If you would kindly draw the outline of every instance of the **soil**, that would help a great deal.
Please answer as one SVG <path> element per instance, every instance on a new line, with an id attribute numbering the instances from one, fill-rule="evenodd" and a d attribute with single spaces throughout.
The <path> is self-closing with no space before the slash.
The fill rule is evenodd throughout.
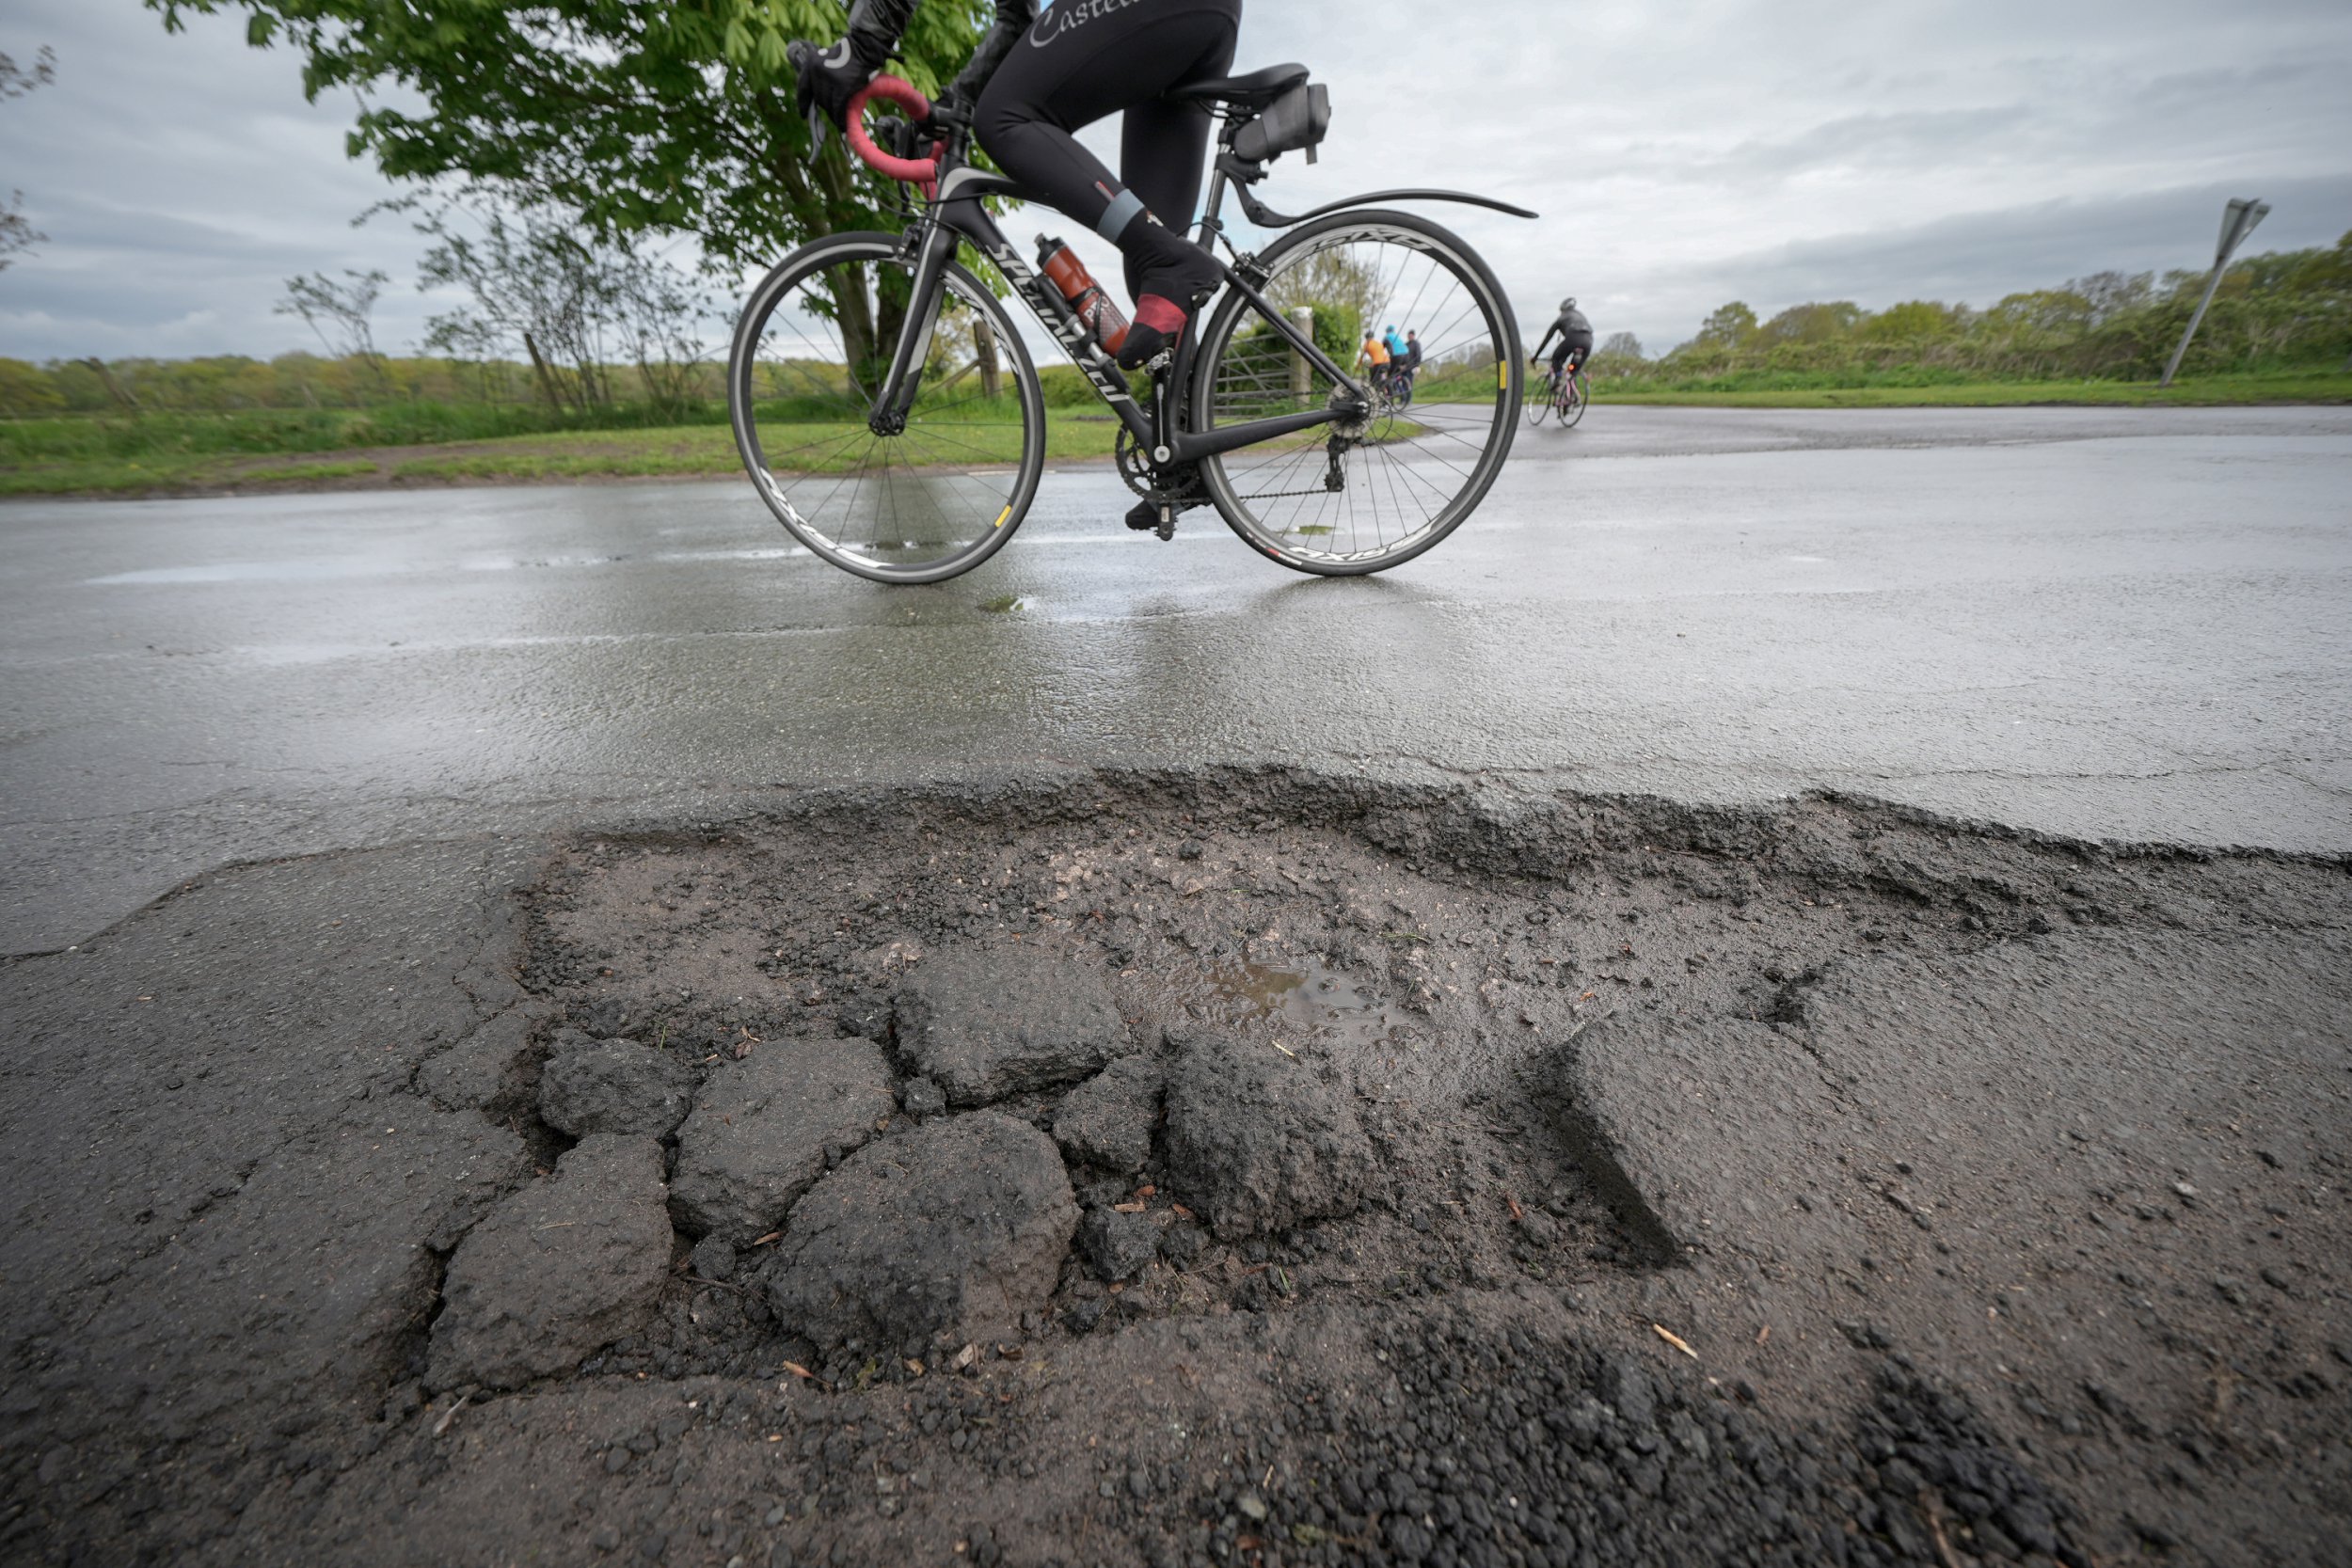
<path id="1" fill-rule="evenodd" d="M 1822 797 L 1769 811 L 1373 784 L 1263 770 L 811 794 L 740 823 L 660 824 L 484 854 L 477 909 L 370 923 L 361 911 L 448 847 L 224 873 L 81 951 L 11 965 L 5 1000 L 26 1042 L 9 1084 L 13 1218 L 4 1283 L 0 1556 L 11 1561 L 851 1563 L 896 1556 L 985 1564 L 2334 1562 L 2352 1519 L 2352 878 L 2342 861 L 2061 842 Z M 445 1262 L 486 1212 L 548 1180 L 574 1141 L 539 1118 L 539 1071 L 559 1037 L 628 1041 L 696 1082 L 853 1036 L 885 1053 L 898 1107 L 822 1152 L 825 1170 L 746 1245 L 673 1215 L 667 1282 L 634 1329 L 521 1387 L 425 1389 Z M 181 1123 L 145 1108 L 178 1059 L 223 1096 L 265 1069 L 281 1037 L 349 1037 L 314 1088 L 343 1108 L 275 1148 L 160 1148 Z M 964 1006 L 1006 1037 L 1067 1037 L 1071 1009 L 1037 984 L 974 987 L 993 962 L 1009 974 L 1082 974 L 1113 1003 L 1079 1068 L 967 1079 L 951 1104 L 901 1047 L 902 1007 Z M 249 955 L 331 905 L 370 956 L 259 985 L 203 946 Z M 173 1172 L 168 1194 L 77 1204 L 104 1160 Z M 184 1028 L 99 1024 L 172 974 Z M 991 1330 L 970 1338 L 904 1313 L 978 1290 Z M 363 1284 L 306 1261 L 366 1244 L 389 1259 Z M 398 1190 L 373 1175 L 412 1124 L 426 1151 Z M 215 1049 L 229 996 L 262 1021 Z M 169 1243 L 119 1247 L 117 1229 L 161 1219 Z M 927 1181 L 955 1243 L 924 1246 Z M 130 1101 L 110 1144 L 85 1102 Z"/>

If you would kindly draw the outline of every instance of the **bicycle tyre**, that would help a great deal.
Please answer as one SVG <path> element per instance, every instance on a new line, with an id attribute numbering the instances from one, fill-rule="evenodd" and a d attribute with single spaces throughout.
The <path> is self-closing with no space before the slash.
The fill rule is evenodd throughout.
<path id="1" fill-rule="evenodd" d="M 1539 428 L 1546 414 L 1552 411 L 1554 388 L 1548 377 L 1537 395 L 1523 399 L 1524 411 L 1530 428 Z"/>
<path id="2" fill-rule="evenodd" d="M 1443 331 L 1425 331 L 1433 365 L 1462 352 L 1467 375 L 1494 374 L 1495 382 L 1483 429 L 1474 397 L 1450 405 L 1466 410 L 1457 428 L 1434 432 L 1478 451 L 1468 470 L 1443 464 L 1462 483 L 1434 513 L 1391 540 L 1380 531 L 1368 549 L 1351 518 L 1349 548 L 1328 548 L 1304 540 L 1337 533 L 1337 523 L 1291 523 L 1259 515 L 1234 482 L 1236 464 L 1269 443 L 1200 460 L 1202 485 L 1230 528 L 1255 550 L 1294 570 L 1319 576 L 1355 576 L 1385 570 L 1416 558 L 1449 535 L 1474 509 L 1498 477 L 1515 438 L 1523 388 L 1519 334 L 1508 300 L 1487 264 L 1458 235 L 1417 214 L 1383 209 L 1350 209 L 1289 229 L 1255 259 L 1267 279 L 1261 292 L 1280 305 L 1287 263 L 1304 264 L 1357 243 L 1415 251 L 1431 265 L 1411 303 L 1419 309 L 1438 270 L 1449 276 L 1444 310 L 1458 287 L 1464 304 Z M 1193 429 L 1216 428 L 1221 385 L 1230 381 L 1263 393 L 1266 380 L 1237 354 L 1229 377 L 1228 356 L 1242 324 L 1258 318 L 1246 301 L 1230 291 L 1216 305 L 1204 334 L 1188 402 Z M 1383 456 L 1390 446 L 1435 446 L 1419 421 L 1438 418 L 1425 397 L 1413 423 L 1419 433 L 1394 441 L 1357 441 L 1348 451 Z M 1391 495 L 1413 493 L 1412 462 L 1391 459 L 1385 481 Z M 1454 326 L 1474 313 L 1477 319 L 1464 333 L 1467 352 L 1447 341 Z M 1395 413 L 1375 397 L 1373 424 Z M 1236 398 L 1235 414 L 1255 417 L 1248 398 Z M 1406 286 L 1403 268 L 1383 307 Z"/>
<path id="3" fill-rule="evenodd" d="M 1560 422 L 1564 428 L 1573 428 L 1580 422 L 1589 404 L 1589 386 L 1581 369 L 1568 381 L 1563 392 L 1563 406 L 1559 414 Z"/>
<path id="4" fill-rule="evenodd" d="M 822 357 L 774 360 L 787 378 L 797 370 L 803 385 L 785 388 L 787 402 L 826 405 L 800 427 L 849 433 L 822 457 L 834 467 L 778 471 L 768 459 L 755 385 L 771 320 L 801 286 L 833 267 L 905 265 L 901 238 L 879 231 L 851 231 L 823 237 L 792 252 L 762 279 L 746 300 L 730 348 L 727 380 L 731 427 L 745 468 L 769 510 L 797 542 L 829 563 L 871 581 L 902 585 L 931 583 L 961 575 L 985 562 L 1011 538 L 1033 501 L 1045 461 L 1045 414 L 1040 379 L 1018 329 L 992 291 L 961 263 L 950 262 L 941 287 L 959 306 L 988 320 L 1013 392 L 1021 428 L 1010 484 L 977 483 L 977 477 L 1004 478 L 1002 458 L 962 456 L 952 449 L 971 446 L 968 425 L 935 448 L 914 449 L 926 463 L 881 445 L 897 438 L 859 431 L 871 400 L 861 403 L 857 372 L 844 361 L 838 386 Z M 850 543 L 839 525 L 820 526 L 818 505 L 855 520 L 868 468 L 841 472 L 843 453 L 862 441 L 882 451 L 869 539 L 863 546 Z M 928 506 L 944 531 L 970 537 L 939 541 L 946 553 L 932 560 L 887 560 L 891 546 L 916 553 L 898 515 L 900 489 Z M 944 491 L 967 517 L 961 524 L 948 517 L 939 499 Z M 811 499 L 806 513 L 792 500 L 791 489 L 803 481 Z M 921 424 L 921 385 L 910 433 Z M 946 449 L 949 463 L 929 462 Z M 841 492 L 855 483 L 846 503 Z"/>

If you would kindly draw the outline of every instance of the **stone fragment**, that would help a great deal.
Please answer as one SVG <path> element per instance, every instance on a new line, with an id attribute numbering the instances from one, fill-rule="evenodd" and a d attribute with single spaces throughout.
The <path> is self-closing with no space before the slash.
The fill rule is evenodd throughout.
<path id="1" fill-rule="evenodd" d="M 1054 1135 L 1070 1157 L 1121 1172 L 1139 1171 L 1150 1158 L 1164 1077 L 1158 1064 L 1146 1056 L 1118 1059 L 1094 1078 L 1072 1090 L 1054 1115 Z"/>
<path id="2" fill-rule="evenodd" d="M 693 1100 L 695 1079 L 691 1069 L 661 1053 L 626 1039 L 596 1039 L 572 1028 L 558 1031 L 553 1051 L 542 1070 L 539 1100 L 541 1118 L 560 1132 L 578 1137 L 605 1133 L 667 1136 L 686 1117 Z"/>
<path id="3" fill-rule="evenodd" d="M 900 1104 L 909 1115 L 918 1117 L 936 1115 L 946 1109 L 946 1101 L 944 1093 L 935 1082 L 926 1077 L 916 1077 L 907 1081 L 900 1088 Z"/>
<path id="4" fill-rule="evenodd" d="M 926 1354 L 935 1342 L 961 1344 L 1016 1335 L 1023 1313 L 1041 1307 L 1051 1294 L 1079 1213 L 1052 1142 L 1031 1126 L 999 1114 L 985 1112 L 939 1119 L 867 1146 L 818 1182 L 795 1208 L 768 1280 L 771 1302 L 784 1328 L 829 1347 L 852 1338 L 912 1355 Z"/>
<path id="5" fill-rule="evenodd" d="M 689 1235 L 719 1235 L 739 1246 L 777 1228 L 801 1195 L 825 1171 L 830 1160 L 863 1145 L 895 1108 L 891 1075 L 879 1046 L 863 1038 L 828 1037 L 765 1041 L 747 1059 L 717 1068 L 704 1085 L 692 1112 L 679 1131 L 679 1154 L 670 1188 L 673 1212 Z"/>
<path id="6" fill-rule="evenodd" d="M 1345 1095 L 1318 1080 L 1306 1065 L 1269 1047 L 1215 1035 L 1190 1037 L 1169 1073 L 1167 1094 L 1166 1159 L 1169 1184 L 1226 1241 L 1281 1231 L 1307 1221 L 1345 1216 L 1359 1207 L 1374 1166 L 1372 1148 Z"/>
<path id="7" fill-rule="evenodd" d="M 1125 1213 L 1100 1208 L 1088 1211 L 1077 1227 L 1074 1248 L 1091 1270 L 1105 1282 L 1131 1278 L 1153 1259 L 1158 1251 L 1159 1230 L 1147 1213 Z"/>
<path id="8" fill-rule="evenodd" d="M 424 1382 L 436 1391 L 468 1384 L 507 1388 L 569 1369 L 600 1346 L 640 1328 L 651 1312 L 670 1264 L 672 1234 L 665 1208 L 660 1145 L 650 1137 L 593 1134 L 560 1158 L 555 1174 L 509 1196 L 464 1239 L 452 1257 L 443 1286 L 444 1309 L 434 1326 Z"/>
<path id="9" fill-rule="evenodd" d="M 1091 1075 L 1128 1046 L 1125 1025 L 1096 967 L 1009 944 L 978 952 L 957 951 L 929 958 L 910 974 L 896 996 L 897 1045 L 909 1069 L 936 1081 L 955 1107 L 971 1107 L 1024 1092 L 1051 1088 Z"/>
<path id="10" fill-rule="evenodd" d="M 702 1239 L 691 1250 L 691 1264 L 694 1274 L 702 1278 L 723 1282 L 732 1279 L 737 1268 L 737 1256 L 734 1244 L 720 1235 L 709 1235 Z"/>

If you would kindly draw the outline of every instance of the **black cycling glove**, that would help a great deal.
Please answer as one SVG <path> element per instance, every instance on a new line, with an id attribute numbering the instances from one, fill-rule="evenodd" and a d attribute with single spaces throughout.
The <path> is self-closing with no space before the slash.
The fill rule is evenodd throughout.
<path id="1" fill-rule="evenodd" d="M 886 49 L 870 59 L 863 57 L 858 36 L 853 33 L 834 44 L 823 47 L 805 41 L 794 41 L 788 48 L 787 58 L 797 73 L 796 111 L 811 118 L 813 125 L 819 115 L 837 129 L 843 128 L 850 100 L 872 80 L 887 55 Z"/>

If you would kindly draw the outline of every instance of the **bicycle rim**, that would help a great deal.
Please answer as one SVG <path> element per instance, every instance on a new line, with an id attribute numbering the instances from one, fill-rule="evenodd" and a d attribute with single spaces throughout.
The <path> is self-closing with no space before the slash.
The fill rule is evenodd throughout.
<path id="1" fill-rule="evenodd" d="M 1563 426 L 1573 427 L 1580 422 L 1589 403 L 1589 390 L 1581 379 L 1572 380 L 1564 392 L 1560 420 Z"/>
<path id="2" fill-rule="evenodd" d="M 1336 363 L 1346 365 L 1365 325 L 1415 326 L 1425 347 L 1410 410 L 1378 396 L 1369 419 L 1320 428 L 1202 460 L 1203 485 L 1230 526 L 1255 548 L 1286 566 L 1321 575 L 1351 575 L 1386 569 L 1423 552 L 1460 524 L 1491 486 L 1516 433 L 1521 390 L 1517 326 L 1500 288 L 1477 255 L 1448 230 L 1410 214 L 1370 210 L 1332 214 L 1290 230 L 1257 259 L 1268 276 L 1260 292 L 1279 309 L 1312 309 L 1318 343 Z M 1300 356 L 1239 295 L 1228 295 L 1210 321 L 1192 393 L 1195 427 L 1206 429 L 1331 404 L 1344 391 Z"/>
<path id="3" fill-rule="evenodd" d="M 1538 396 L 1526 399 L 1524 404 L 1526 420 L 1531 428 L 1539 427 L 1546 414 L 1552 410 L 1552 395 L 1549 388 L 1546 387 Z"/>
<path id="4" fill-rule="evenodd" d="M 755 291 L 739 325 L 729 364 L 730 410 L 739 451 L 766 505 L 810 552 L 858 576 L 887 583 L 931 583 L 968 571 L 993 555 L 1014 531 L 1033 497 L 1044 459 L 1044 413 L 1036 372 L 1009 318 L 989 290 L 961 265 L 948 266 L 903 427 L 885 436 L 869 425 L 874 398 L 912 306 L 912 266 L 896 236 L 861 232 L 818 241 L 788 257 Z"/>

